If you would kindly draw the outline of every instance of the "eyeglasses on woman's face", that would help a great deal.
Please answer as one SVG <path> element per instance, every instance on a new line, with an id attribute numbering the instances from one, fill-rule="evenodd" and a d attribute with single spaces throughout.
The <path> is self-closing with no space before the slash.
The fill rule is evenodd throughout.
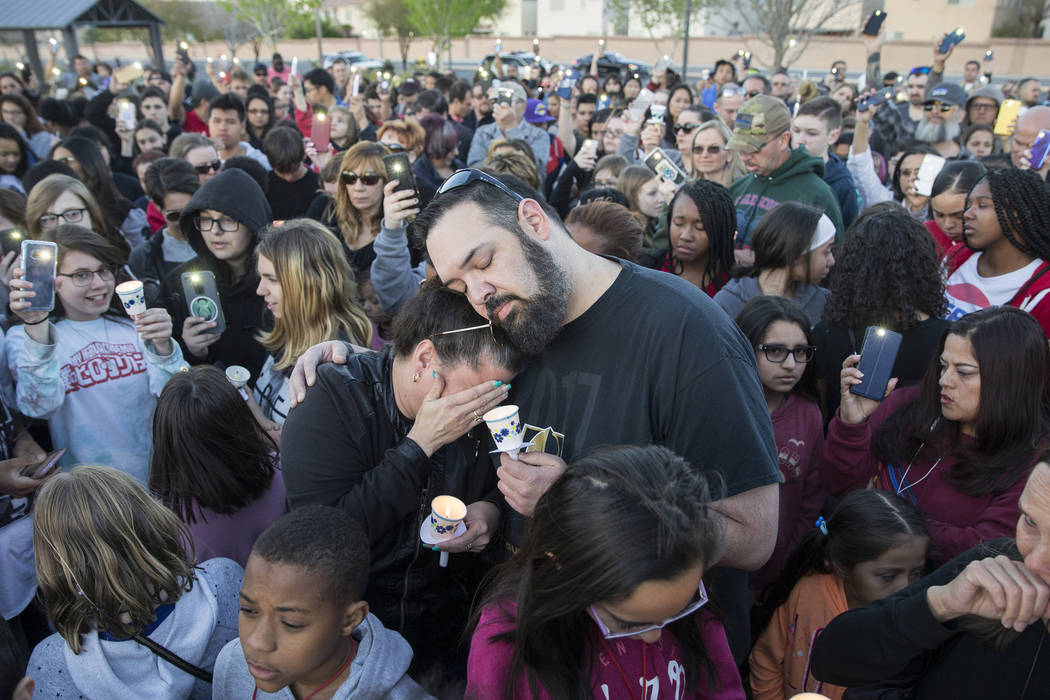
<path id="1" fill-rule="evenodd" d="M 198 227 L 201 232 L 207 232 L 212 231 L 215 225 L 218 224 L 218 228 L 222 231 L 229 232 L 234 232 L 238 230 L 239 222 L 228 216 L 223 216 L 219 218 L 215 218 L 201 214 L 198 218 Z"/>
<path id="2" fill-rule="evenodd" d="M 79 223 L 83 220 L 85 212 L 89 211 L 85 208 L 71 208 L 58 213 L 47 213 L 41 216 L 38 220 L 41 229 L 47 230 L 53 228 L 58 225 L 60 217 L 65 223 L 74 224 Z"/>
<path id="3" fill-rule="evenodd" d="M 97 275 L 102 282 L 112 282 L 115 278 L 115 271 L 109 267 L 103 267 L 96 270 L 77 270 L 71 273 L 57 273 L 58 276 L 70 278 L 73 285 L 77 287 L 86 287 L 90 285 L 94 276 Z"/>
<path id="4" fill-rule="evenodd" d="M 808 345 L 798 346 L 790 349 L 783 345 L 779 344 L 759 344 L 758 349 L 764 353 L 766 359 L 770 362 L 778 364 L 784 362 L 787 358 L 789 354 L 793 356 L 795 362 L 800 364 L 807 363 L 812 360 L 815 354 L 816 347 Z"/>

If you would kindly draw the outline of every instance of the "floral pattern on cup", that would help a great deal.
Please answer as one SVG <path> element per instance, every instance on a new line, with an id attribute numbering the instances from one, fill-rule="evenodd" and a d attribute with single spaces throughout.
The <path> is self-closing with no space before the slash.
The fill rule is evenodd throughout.
<path id="1" fill-rule="evenodd" d="M 512 419 L 507 427 L 502 428 L 498 431 L 492 433 L 494 440 L 499 447 L 505 440 L 512 435 L 520 435 L 521 431 L 520 426 L 516 421 Z"/>

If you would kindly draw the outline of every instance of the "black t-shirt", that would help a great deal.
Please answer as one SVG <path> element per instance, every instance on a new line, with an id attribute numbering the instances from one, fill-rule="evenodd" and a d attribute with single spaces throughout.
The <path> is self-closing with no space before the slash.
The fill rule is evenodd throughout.
<path id="1" fill-rule="evenodd" d="M 832 419 L 840 404 L 840 379 L 842 364 L 846 357 L 861 350 L 865 329 L 853 329 L 853 338 L 847 328 L 822 320 L 814 329 L 813 334 L 817 350 L 815 356 L 817 378 L 826 383 L 826 396 L 823 408 L 826 423 Z M 928 368 L 931 359 L 938 349 L 941 337 L 950 326 L 950 322 L 944 319 L 929 318 L 903 333 L 901 345 L 896 358 L 891 376 L 898 378 L 898 386 L 913 385 L 919 383 Z"/>
<path id="2" fill-rule="evenodd" d="M 565 435 L 562 457 L 569 463 L 603 446 L 626 444 L 667 446 L 708 476 L 717 499 L 722 478 L 726 497 L 780 480 L 771 423 L 756 368 L 753 350 L 730 318 L 699 289 L 675 276 L 619 261 L 623 269 L 611 287 L 581 316 L 565 326 L 560 333 L 514 382 L 511 397 L 525 423 L 541 428 L 550 427 Z M 734 629 L 729 630 L 735 652 L 746 651 L 747 623 L 746 576 L 724 570 L 720 600 Z M 520 545 L 525 533 L 525 521 L 511 513 L 506 534 L 511 546 Z"/>
<path id="3" fill-rule="evenodd" d="M 309 170 L 300 178 L 293 182 L 288 182 L 271 170 L 267 172 L 268 187 L 266 195 L 271 208 L 274 220 L 285 220 L 305 216 L 311 204 L 317 195 L 320 185 L 318 177 L 313 171 Z"/>

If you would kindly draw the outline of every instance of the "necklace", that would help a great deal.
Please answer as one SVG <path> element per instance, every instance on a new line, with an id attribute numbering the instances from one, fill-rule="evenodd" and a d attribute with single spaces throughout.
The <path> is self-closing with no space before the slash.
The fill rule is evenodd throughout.
<path id="1" fill-rule="evenodd" d="M 601 643 L 610 659 L 617 669 L 627 688 L 628 692 L 633 700 L 637 700 L 633 687 L 628 678 L 626 673 L 617 660 L 614 654 L 607 644 L 606 640 L 602 636 Z M 642 664 L 643 662 L 642 672 L 643 684 L 647 666 L 646 656 L 648 644 L 642 641 Z"/>
<path id="2" fill-rule="evenodd" d="M 1026 694 L 1044 643 L 1047 635 L 1045 633 L 1040 636 L 1040 640 L 1021 693 L 1019 696 L 1019 700 L 1023 700 Z M 1050 632 L 1050 628 L 1044 623 L 1044 632 Z"/>
<path id="3" fill-rule="evenodd" d="M 351 637 L 351 646 L 346 659 L 334 675 L 327 680 L 320 686 L 302 700 L 309 700 L 315 695 L 327 687 L 341 675 L 347 668 L 354 657 L 357 645 L 357 641 Z M 256 700 L 257 694 L 259 689 L 256 684 L 252 696 L 252 700 Z"/>

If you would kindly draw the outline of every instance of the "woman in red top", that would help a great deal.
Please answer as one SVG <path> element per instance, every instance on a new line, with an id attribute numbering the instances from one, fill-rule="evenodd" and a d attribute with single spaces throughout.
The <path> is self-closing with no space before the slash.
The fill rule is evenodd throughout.
<path id="1" fill-rule="evenodd" d="M 679 275 L 713 297 L 729 279 L 729 272 L 734 263 L 733 244 L 736 231 L 736 212 L 731 196 L 726 188 L 710 180 L 698 180 L 685 184 L 676 194 L 668 207 L 667 222 L 670 246 L 659 258 L 659 269 Z"/>
<path id="2" fill-rule="evenodd" d="M 986 171 L 983 165 L 974 161 L 951 161 L 944 166 L 933 183 L 930 201 L 931 220 L 924 223 L 939 249 L 939 253 L 942 260 L 950 254 L 955 248 L 963 243 L 963 214 L 966 208 L 968 194 L 975 184 L 985 176 Z"/>
<path id="3" fill-rule="evenodd" d="M 915 503 L 925 516 L 942 562 L 986 540 L 1010 535 L 1019 515 L 1018 500 L 1028 474 L 1050 441 L 1050 351 L 1039 323 L 1027 313 L 1011 307 L 993 307 L 964 316 L 949 328 L 920 386 L 891 393 L 880 403 L 851 393 L 850 388 L 861 383 L 857 354 L 846 358 L 841 375 L 841 402 L 838 414 L 829 425 L 823 452 L 822 479 L 833 496 L 870 485 L 898 493 Z M 890 391 L 897 380 L 890 379 Z"/>

